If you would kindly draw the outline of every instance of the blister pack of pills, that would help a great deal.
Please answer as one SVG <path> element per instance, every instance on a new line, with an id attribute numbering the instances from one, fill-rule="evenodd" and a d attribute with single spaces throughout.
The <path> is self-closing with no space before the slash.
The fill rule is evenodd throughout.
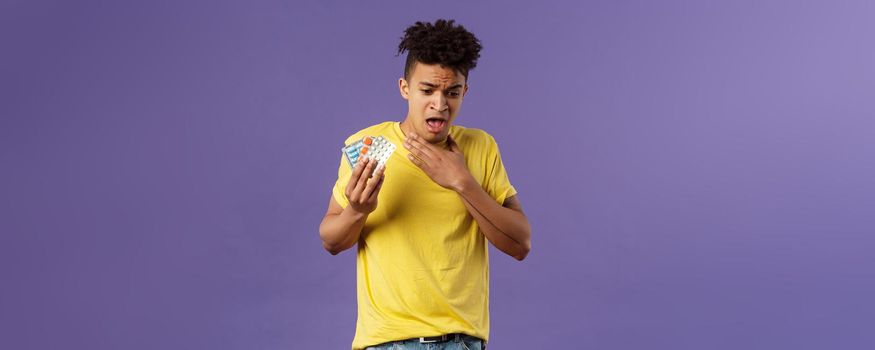
<path id="1" fill-rule="evenodd" d="M 358 161 L 367 157 L 377 160 L 379 165 L 385 165 L 389 158 L 395 150 L 396 146 L 382 136 L 374 137 L 367 136 L 342 148 L 342 152 L 349 163 L 351 167 L 355 167 Z"/>

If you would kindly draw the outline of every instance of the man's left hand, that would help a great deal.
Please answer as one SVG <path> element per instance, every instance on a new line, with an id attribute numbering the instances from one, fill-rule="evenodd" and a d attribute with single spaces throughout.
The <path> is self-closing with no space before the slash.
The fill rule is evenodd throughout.
<path id="1" fill-rule="evenodd" d="M 448 135 L 446 143 L 447 147 L 443 149 L 427 142 L 412 132 L 405 140 L 404 145 L 411 153 L 407 156 L 413 163 L 419 167 L 435 182 L 443 187 L 457 191 L 461 191 L 464 185 L 474 180 L 467 167 L 464 155 L 452 137 Z"/>

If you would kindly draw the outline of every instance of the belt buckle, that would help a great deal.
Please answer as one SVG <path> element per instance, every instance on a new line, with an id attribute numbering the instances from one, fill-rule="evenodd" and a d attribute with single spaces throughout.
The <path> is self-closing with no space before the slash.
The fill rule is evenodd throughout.
<path id="1" fill-rule="evenodd" d="M 440 335 L 442 336 L 428 337 L 420 337 L 419 339 L 419 343 L 434 343 L 444 341 L 446 340 L 446 335 Z M 428 340 L 425 338 L 436 338 L 433 340 Z"/>

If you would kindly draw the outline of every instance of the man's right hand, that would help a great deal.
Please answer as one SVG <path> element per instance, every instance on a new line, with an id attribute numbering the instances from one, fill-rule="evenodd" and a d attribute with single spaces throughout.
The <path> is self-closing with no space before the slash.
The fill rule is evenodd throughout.
<path id="1" fill-rule="evenodd" d="M 368 214 L 374 211 L 377 206 L 377 198 L 383 183 L 384 177 L 385 166 L 377 166 L 378 161 L 370 158 L 366 158 L 358 161 L 349 180 L 345 190 L 345 194 L 349 202 L 349 208 L 354 211 L 361 214 Z"/>
<path id="2" fill-rule="evenodd" d="M 326 250 L 334 255 L 355 245 L 359 238 L 368 215 L 376 209 L 378 195 L 384 180 L 384 166 L 377 167 L 377 161 L 371 159 L 363 159 L 356 163 L 345 191 L 349 204 L 344 209 L 332 196 L 329 201 L 329 205 L 320 227 L 320 237 Z"/>

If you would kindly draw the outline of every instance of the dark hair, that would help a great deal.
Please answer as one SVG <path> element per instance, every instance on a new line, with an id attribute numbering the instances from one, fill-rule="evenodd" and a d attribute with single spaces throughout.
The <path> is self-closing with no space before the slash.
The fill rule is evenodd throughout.
<path id="1" fill-rule="evenodd" d="M 454 25 L 454 20 L 437 19 L 434 24 L 421 22 L 417 22 L 406 29 L 397 50 L 399 55 L 408 50 L 404 73 L 404 78 L 408 79 L 416 62 L 427 64 L 438 64 L 445 67 L 449 67 L 459 72 L 467 79 L 469 70 L 475 68 L 482 47 L 478 39 L 461 25 Z"/>

